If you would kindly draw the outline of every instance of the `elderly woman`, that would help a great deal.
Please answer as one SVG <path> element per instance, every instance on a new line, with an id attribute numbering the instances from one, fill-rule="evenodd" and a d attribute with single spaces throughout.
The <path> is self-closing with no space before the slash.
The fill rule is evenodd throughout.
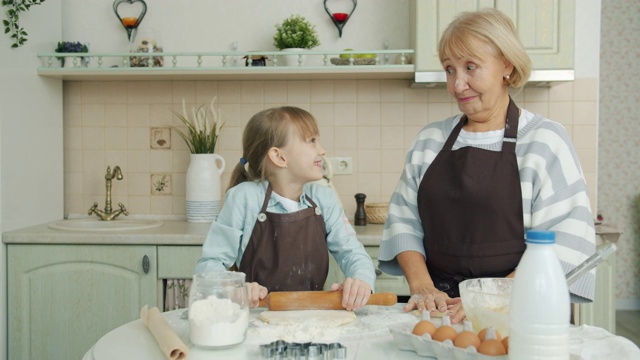
<path id="1" fill-rule="evenodd" d="M 445 30 L 439 44 L 439 56 L 446 75 L 448 91 L 463 113 L 425 126 L 419 133 L 406 157 L 405 167 L 391 200 L 380 251 L 380 269 L 386 273 L 406 276 L 412 295 L 404 310 L 448 311 L 454 324 L 465 318 L 459 297 L 458 284 L 465 279 L 483 277 L 512 277 L 525 248 L 524 235 L 527 229 L 551 230 L 556 232 L 556 251 L 566 273 L 595 252 L 595 233 L 586 184 L 576 153 L 564 128 L 559 124 L 517 106 L 510 97 L 508 88 L 518 89 L 526 83 L 531 71 L 531 62 L 518 38 L 512 21 L 497 9 L 486 9 L 460 14 Z M 593 300 L 596 276 L 590 272 L 571 287 L 572 301 Z"/>

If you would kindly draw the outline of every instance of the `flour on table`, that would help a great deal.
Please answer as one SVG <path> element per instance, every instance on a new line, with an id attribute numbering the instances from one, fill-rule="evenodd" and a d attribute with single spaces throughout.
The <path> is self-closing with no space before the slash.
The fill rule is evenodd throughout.
<path id="1" fill-rule="evenodd" d="M 323 341 L 328 342 L 337 341 L 340 336 L 346 331 L 346 327 L 341 325 L 351 324 L 357 317 L 353 312 L 344 310 L 295 310 L 291 311 L 265 311 L 259 314 L 258 318 L 264 325 L 252 329 L 255 335 L 259 337 L 274 340 L 284 340 L 290 342 L 307 342 L 312 341 L 316 342 Z"/>
<path id="2" fill-rule="evenodd" d="M 265 311 L 259 314 L 259 319 L 268 324 L 273 325 L 295 325 L 303 323 L 309 324 L 320 325 L 327 327 L 335 327 L 347 324 L 353 322 L 356 318 L 355 314 L 351 311 L 341 310 L 294 310 L 290 311 Z"/>

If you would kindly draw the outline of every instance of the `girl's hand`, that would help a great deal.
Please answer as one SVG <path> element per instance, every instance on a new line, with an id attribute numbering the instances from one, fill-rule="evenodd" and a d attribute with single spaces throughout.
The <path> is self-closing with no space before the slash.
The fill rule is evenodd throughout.
<path id="1" fill-rule="evenodd" d="M 249 306 L 253 308 L 259 306 L 259 301 L 267 296 L 268 292 L 267 288 L 261 285 L 256 282 L 252 282 L 250 283 L 246 283 L 247 287 Z"/>
<path id="2" fill-rule="evenodd" d="M 331 287 L 331 291 L 343 290 L 342 306 L 349 311 L 360 309 L 366 305 L 371 295 L 371 287 L 365 282 L 359 279 L 347 278 L 343 283 L 339 284 L 334 283 Z"/>
<path id="3" fill-rule="evenodd" d="M 437 310 L 443 313 L 447 312 L 449 303 L 454 304 L 460 302 L 458 301 L 453 302 L 446 293 L 439 290 L 434 286 L 426 286 L 415 291 L 412 291 L 412 295 L 403 310 L 406 312 L 416 309 L 422 312 L 426 310 L 432 313 Z"/>

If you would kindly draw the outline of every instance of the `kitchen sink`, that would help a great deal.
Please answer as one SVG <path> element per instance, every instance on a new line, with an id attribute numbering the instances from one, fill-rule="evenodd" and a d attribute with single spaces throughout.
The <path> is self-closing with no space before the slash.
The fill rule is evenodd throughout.
<path id="1" fill-rule="evenodd" d="M 78 231 L 101 232 L 145 229 L 158 227 L 162 225 L 162 222 L 148 219 L 117 219 L 109 221 L 104 221 L 97 218 L 82 218 L 84 219 L 61 220 L 48 225 L 49 229 L 68 231 Z"/>

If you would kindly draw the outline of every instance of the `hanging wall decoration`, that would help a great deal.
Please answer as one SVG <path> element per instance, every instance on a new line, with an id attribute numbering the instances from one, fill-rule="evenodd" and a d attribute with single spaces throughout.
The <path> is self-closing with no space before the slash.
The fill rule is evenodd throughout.
<path id="1" fill-rule="evenodd" d="M 135 33 L 146 13 L 147 7 L 145 1 L 141 0 L 115 0 L 113 4 L 113 10 L 116 15 L 127 32 L 128 38 L 130 41 L 133 35 L 135 39 Z M 135 12 L 132 13 L 130 10 L 127 10 L 127 16 L 122 17 L 118 11 L 118 7 L 125 2 L 129 4 L 133 4 L 138 2 L 142 5 L 140 13 L 136 16 L 132 16 L 129 14 L 135 14 Z"/>
<path id="2" fill-rule="evenodd" d="M 352 0 L 353 6 L 349 12 L 334 12 L 330 11 L 327 5 L 328 0 L 324 0 L 324 7 L 327 13 L 337 28 L 339 33 L 339 37 L 341 37 L 343 28 L 351 17 L 357 5 L 357 0 Z M 340 0 L 343 2 L 345 0 Z"/>

